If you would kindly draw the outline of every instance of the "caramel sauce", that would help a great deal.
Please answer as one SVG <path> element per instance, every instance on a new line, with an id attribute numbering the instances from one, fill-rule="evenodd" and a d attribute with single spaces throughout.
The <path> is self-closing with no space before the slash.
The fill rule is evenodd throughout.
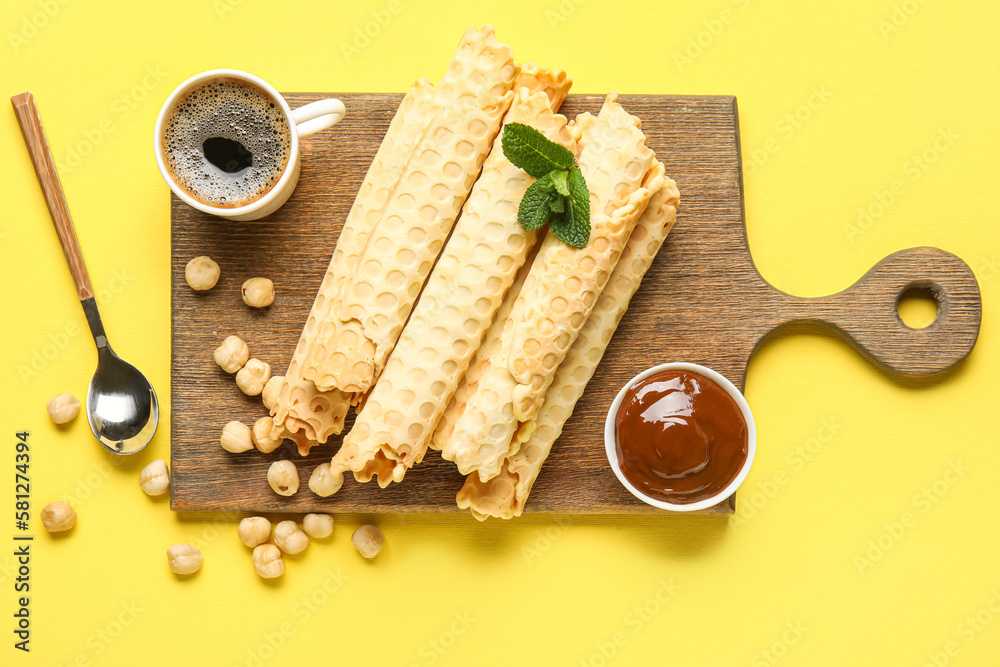
<path id="1" fill-rule="evenodd" d="M 726 390 L 711 379 L 689 371 L 671 370 L 655 374 L 633 385 L 626 394 L 616 414 L 616 448 L 621 471 L 636 489 L 655 499 L 676 504 L 688 504 L 711 497 L 726 488 L 738 475 L 748 456 L 748 427 L 739 406 Z"/>

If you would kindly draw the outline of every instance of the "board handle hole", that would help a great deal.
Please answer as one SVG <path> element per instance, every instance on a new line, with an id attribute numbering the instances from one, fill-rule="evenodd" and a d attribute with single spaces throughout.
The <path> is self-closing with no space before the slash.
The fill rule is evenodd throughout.
<path id="1" fill-rule="evenodd" d="M 940 313 L 940 303 L 937 291 L 928 285 L 910 285 L 903 290 L 897 298 L 896 306 L 900 320 L 909 328 L 917 330 L 927 328 L 936 321 Z"/>

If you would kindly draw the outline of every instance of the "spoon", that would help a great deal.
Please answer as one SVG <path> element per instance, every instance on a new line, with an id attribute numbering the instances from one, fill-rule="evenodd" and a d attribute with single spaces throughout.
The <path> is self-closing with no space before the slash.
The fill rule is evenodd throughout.
<path id="1" fill-rule="evenodd" d="M 93 289 L 33 96 L 30 91 L 14 96 L 11 100 L 40 185 L 98 350 L 98 366 L 89 386 L 86 401 L 88 422 L 96 438 L 106 449 L 117 454 L 130 454 L 141 450 L 154 435 L 158 419 L 158 403 L 154 390 L 146 377 L 136 368 L 119 357 L 108 342 L 94 296 Z"/>

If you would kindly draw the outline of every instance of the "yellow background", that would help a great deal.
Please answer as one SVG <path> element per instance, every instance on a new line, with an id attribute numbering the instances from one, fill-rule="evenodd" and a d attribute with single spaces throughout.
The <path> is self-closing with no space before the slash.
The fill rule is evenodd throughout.
<path id="1" fill-rule="evenodd" d="M 111 339 L 119 353 L 148 373 L 163 402 L 160 430 L 147 450 L 125 461 L 110 460 L 94 442 L 82 417 L 63 430 L 49 423 L 44 401 L 63 390 L 83 396 L 96 360 L 91 341 L 12 112 L 0 112 L 2 206 L 0 236 L 3 373 L 0 389 L 0 594 L 0 665 L 548 664 L 589 665 L 995 665 L 1000 659 L 1000 501 L 997 394 L 1000 233 L 994 211 L 1000 165 L 998 3 L 891 0 L 822 3 L 791 0 L 447 2 L 403 0 L 355 53 L 345 49 L 389 1 L 305 3 L 228 0 L 157 3 L 6 0 L 0 24 L 0 87 L 5 98 L 31 88 L 40 107 Z M 387 547 L 375 562 L 363 562 L 348 541 L 361 516 L 338 516 L 334 538 L 290 559 L 284 579 L 270 584 L 255 577 L 231 517 L 182 517 L 138 491 L 138 472 L 149 460 L 169 455 L 169 194 L 154 165 L 150 135 L 159 105 L 176 84 L 197 71 L 230 66 L 252 71 L 284 91 L 401 91 L 417 76 L 439 77 L 464 27 L 490 22 L 518 57 L 569 70 L 579 92 L 734 94 L 738 97 L 746 174 L 745 202 L 752 251 L 764 276 L 781 289 L 807 297 L 841 290 L 889 252 L 917 245 L 937 245 L 966 259 L 981 282 L 984 316 L 979 344 L 964 367 L 946 383 L 923 389 L 901 388 L 832 337 L 787 337 L 760 353 L 750 367 L 747 393 L 758 421 L 761 446 L 736 519 L 533 516 L 481 525 L 467 516 L 380 516 Z M 12 557 L 14 432 L 31 431 L 33 523 L 31 655 L 13 649 L 16 569 Z M 72 535 L 56 540 L 41 530 L 36 513 L 46 501 L 71 498 L 81 517 Z M 167 570 L 163 550 L 175 541 L 195 542 L 205 551 L 202 572 L 180 581 Z M 857 217 L 899 178 L 906 190 L 858 234 Z M 940 131 L 958 136 L 915 178 L 911 160 L 931 149 Z M 830 95 L 805 113 L 814 86 Z M 782 119 L 797 112 L 809 117 L 795 126 Z"/>

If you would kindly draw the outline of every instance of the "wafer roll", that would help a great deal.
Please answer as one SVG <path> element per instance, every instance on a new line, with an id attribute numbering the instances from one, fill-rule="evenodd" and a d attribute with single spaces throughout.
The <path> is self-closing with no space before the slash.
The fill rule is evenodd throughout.
<path id="1" fill-rule="evenodd" d="M 533 484 L 544 462 L 590 380 L 631 300 L 675 221 L 679 197 L 676 184 L 667 178 L 665 185 L 654 194 L 632 233 L 609 281 L 546 392 L 544 403 L 535 419 L 536 424 L 532 434 L 516 453 L 506 459 L 500 474 L 483 483 L 477 475 L 470 475 L 457 495 L 458 507 L 470 510 L 477 519 L 484 520 L 487 516 L 508 519 L 521 514 Z M 658 162 L 653 169 L 662 170 Z"/>
<path id="2" fill-rule="evenodd" d="M 558 110 L 572 86 L 572 79 L 566 72 L 560 69 L 551 70 L 540 66 L 534 63 L 525 63 L 520 65 L 520 72 L 515 78 L 513 87 L 515 91 L 525 88 L 532 92 L 543 92 L 548 96 L 550 109 L 554 112 Z"/>
<path id="3" fill-rule="evenodd" d="M 499 134 L 451 235 L 385 367 L 331 465 L 331 471 L 354 470 L 359 481 L 369 481 L 377 473 L 381 485 L 402 479 L 403 472 L 422 459 L 435 428 L 522 264 L 537 240 L 538 231 L 525 231 L 518 222 L 518 204 L 533 179 L 506 159 Z M 568 134 L 566 118 L 551 111 L 551 98 L 542 89 L 533 94 L 526 86 L 518 91 L 503 122 L 531 124 L 550 139 L 574 148 Z M 389 461 L 396 462 L 391 471 L 385 467 Z M 368 466 L 379 451 L 383 456 Z"/>
<path id="4" fill-rule="evenodd" d="M 435 111 L 394 186 L 363 249 L 354 274 L 344 285 L 331 317 L 320 325 L 319 335 L 314 338 L 302 374 L 323 390 L 339 389 L 359 395 L 370 390 L 400 334 L 421 289 L 477 177 L 513 97 L 511 88 L 518 71 L 509 46 L 498 43 L 490 25 L 479 31 L 468 29 L 435 96 Z"/>
<path id="5" fill-rule="evenodd" d="M 411 153 L 428 118 L 434 97 L 434 88 L 427 79 L 419 79 L 406 93 L 369 168 L 342 229 L 333 255 L 285 375 L 271 413 L 284 436 L 296 440 L 301 454 L 308 452 L 309 442 L 324 443 L 330 436 L 342 431 L 349 403 L 349 395 L 338 391 L 322 392 L 300 374 L 302 365 L 321 322 L 329 319 L 331 307 L 344 282 L 356 266 L 358 257 L 387 195 Z"/>
<path id="6" fill-rule="evenodd" d="M 537 243 L 516 275 L 513 283 L 509 289 L 467 370 L 436 427 L 429 446 L 436 450 L 441 450 L 450 437 L 458 419 L 464 411 L 469 396 L 476 391 L 479 380 L 488 369 L 491 357 L 498 349 L 505 326 L 509 321 L 510 313 L 530 270 L 538 248 Z"/>
<path id="7" fill-rule="evenodd" d="M 584 145 L 579 162 L 591 196 L 591 239 L 584 249 L 574 249 L 548 232 L 510 315 L 511 325 L 501 337 L 501 342 L 442 450 L 442 457 L 455 461 L 463 475 L 475 471 L 484 482 L 500 473 L 502 463 L 530 435 L 533 419 L 556 370 L 584 324 L 616 264 L 625 243 L 652 194 L 663 186 L 663 174 L 651 169 L 654 159 L 637 120 L 616 103 L 614 92 L 607 99 Z"/>

